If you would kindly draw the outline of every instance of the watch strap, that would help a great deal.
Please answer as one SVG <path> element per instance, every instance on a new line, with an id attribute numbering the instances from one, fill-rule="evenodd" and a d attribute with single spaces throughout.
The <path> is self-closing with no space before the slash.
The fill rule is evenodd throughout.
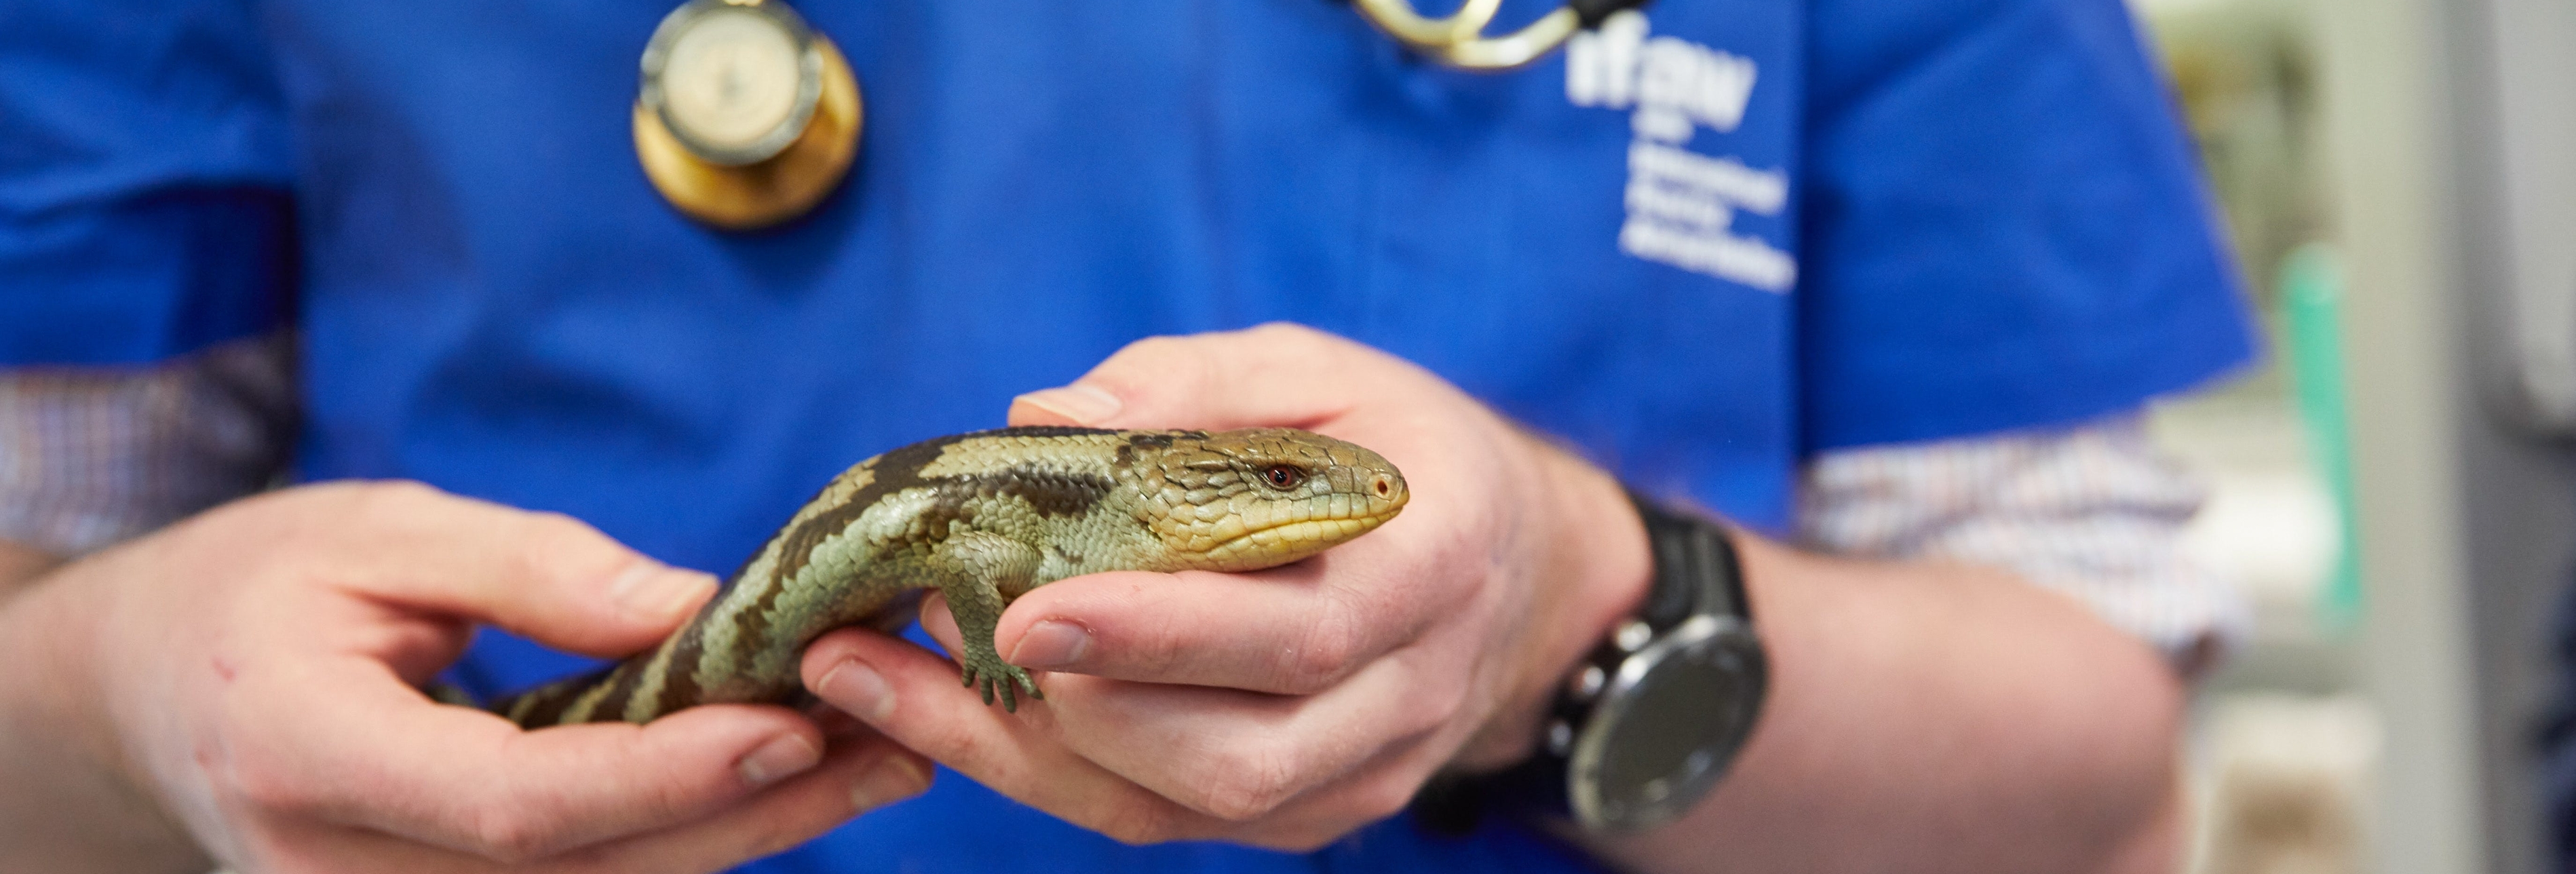
<path id="1" fill-rule="evenodd" d="M 1645 527 L 1655 570 L 1649 593 L 1637 617 L 1658 634 L 1668 631 L 1693 615 L 1731 616 L 1750 623 L 1752 615 L 1735 547 L 1721 529 L 1707 520 L 1674 511 L 1632 492 L 1628 494 Z"/>

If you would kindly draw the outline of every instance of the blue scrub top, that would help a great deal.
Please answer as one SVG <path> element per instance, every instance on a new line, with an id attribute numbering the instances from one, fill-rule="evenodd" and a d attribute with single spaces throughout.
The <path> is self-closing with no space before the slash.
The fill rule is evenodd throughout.
<path id="1" fill-rule="evenodd" d="M 808 218 L 759 234 L 713 232 L 670 210 L 639 172 L 627 128 L 640 48 L 673 0 L 400 3 L 335 0 L 0 2 L 0 363 L 139 364 L 292 323 L 302 332 L 306 387 L 301 477 L 407 477 L 514 505 L 567 512 L 669 562 L 730 569 L 822 481 L 858 458 L 929 436 L 996 425 L 1013 394 L 1064 383 L 1136 337 L 1294 320 L 1342 333 L 1420 362 L 1519 419 L 1566 438 L 1630 481 L 1775 531 L 1788 523 L 1797 465 L 1819 450 L 1967 435 L 2093 418 L 2201 380 L 2250 354 L 2235 288 L 2165 94 L 2117 0 L 1664 0 L 1529 69 L 1499 76 L 1448 71 L 1408 56 L 1332 0 L 824 2 L 798 9 L 846 53 L 862 81 L 868 122 L 853 178 Z M 1212 845 L 1122 847 L 948 776 L 926 797 L 877 812 L 756 870 L 1043 870 L 1578 869 L 1579 857 L 1512 825 L 1444 841 L 1391 819 L 1307 857 Z M 565 673 L 577 662 L 493 633 L 460 670 L 487 691 Z M 1542 6 L 1508 1 L 1504 19 L 1529 20 Z"/>

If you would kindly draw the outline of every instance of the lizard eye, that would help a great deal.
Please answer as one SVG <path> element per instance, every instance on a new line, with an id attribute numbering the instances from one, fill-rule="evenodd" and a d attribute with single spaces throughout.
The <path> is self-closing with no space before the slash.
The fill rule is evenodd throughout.
<path id="1" fill-rule="evenodd" d="M 1306 479 L 1306 473 L 1297 467 L 1282 464 L 1269 467 L 1263 472 L 1263 481 L 1272 488 L 1283 491 L 1294 488 Z"/>

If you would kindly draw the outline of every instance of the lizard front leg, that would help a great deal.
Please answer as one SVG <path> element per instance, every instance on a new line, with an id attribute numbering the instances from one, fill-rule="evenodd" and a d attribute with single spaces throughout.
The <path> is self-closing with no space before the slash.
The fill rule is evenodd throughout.
<path id="1" fill-rule="evenodd" d="M 1028 589 L 1042 557 L 1037 549 L 1015 540 L 988 532 L 968 532 L 951 536 L 933 551 L 929 561 L 958 626 L 963 650 L 960 657 L 964 686 L 980 686 L 985 704 L 993 703 L 997 691 L 1006 711 L 1016 712 L 1015 684 L 1034 698 L 1044 698 L 1024 669 L 1007 663 L 998 656 L 993 639 L 998 620 L 1006 606 L 1003 592 L 1020 593 Z"/>

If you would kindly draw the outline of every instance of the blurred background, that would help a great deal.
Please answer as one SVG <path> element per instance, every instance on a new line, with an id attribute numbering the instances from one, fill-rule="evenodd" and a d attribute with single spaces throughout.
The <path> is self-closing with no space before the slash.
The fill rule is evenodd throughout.
<path id="1" fill-rule="evenodd" d="M 2547 819 L 2544 744 L 2563 680 L 2551 661 L 2576 558 L 2576 190 L 2576 2 L 2561 0 L 2131 0 L 2166 62 L 2274 352 L 2258 372 L 2156 412 L 2155 426 L 2168 445 L 2202 469 L 2214 494 L 2192 533 L 2198 555 L 2244 580 L 2257 606 L 2254 637 L 2202 688 L 2191 729 L 2193 787 L 2201 820 L 2190 870 L 2212 874 L 2535 872 L 2560 870 Z"/>

